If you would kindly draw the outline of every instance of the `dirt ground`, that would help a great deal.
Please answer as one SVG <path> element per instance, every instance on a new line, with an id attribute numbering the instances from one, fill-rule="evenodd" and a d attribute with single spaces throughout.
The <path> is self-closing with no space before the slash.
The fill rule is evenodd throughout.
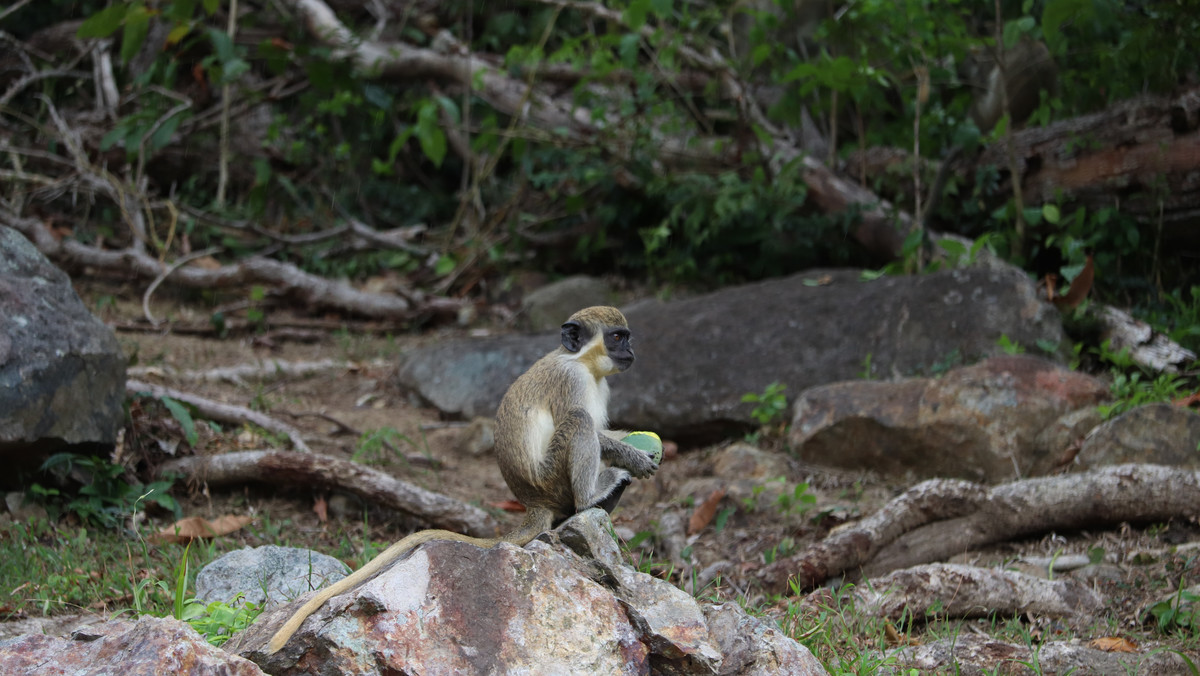
<path id="1" fill-rule="evenodd" d="M 77 285 L 86 303 L 116 328 L 120 342 L 136 367 L 152 369 L 139 378 L 232 404 L 252 407 L 298 427 L 314 451 L 365 462 L 418 485 L 488 509 L 505 530 L 521 520 L 506 502 L 512 500 L 490 452 L 472 453 L 473 432 L 460 421 L 447 421 L 394 386 L 393 373 L 398 356 L 422 344 L 452 336 L 510 331 L 504 326 L 441 327 L 422 332 L 299 315 L 285 309 L 269 310 L 261 327 L 223 337 L 210 330 L 213 301 L 174 298 L 160 290 L 152 306 L 155 316 L 171 320 L 163 329 L 152 329 L 143 317 L 139 288 L 103 280 Z M 820 539 L 836 525 L 870 513 L 908 486 L 872 476 L 806 466 L 790 456 L 780 441 L 767 440 L 748 450 L 734 441 L 703 448 L 683 448 L 667 459 L 654 479 L 633 483 L 612 518 L 619 534 L 626 539 L 634 565 L 686 587 L 706 587 L 703 594 L 739 599 L 784 621 L 788 599 L 768 598 L 756 588 L 752 572 L 763 563 Z M 1170 545 L 1200 541 L 1195 522 L 1126 525 L 1114 530 L 1054 534 L 963 555 L 962 562 L 1008 563 L 1022 556 L 1048 557 L 1087 552 L 1097 546 L 1131 563 L 1142 552 L 1156 552 L 1151 564 L 1121 563 L 1121 577 L 1104 582 L 1115 621 L 1104 627 L 1076 628 L 1084 637 L 1121 631 L 1148 640 L 1162 639 L 1138 619 L 1143 607 L 1178 584 L 1195 584 L 1196 559 L 1162 554 Z M 331 553 L 348 534 L 362 533 L 365 506 L 370 539 L 385 543 L 426 525 L 418 520 L 362 505 L 354 496 L 329 495 L 306 486 L 264 485 L 206 491 L 195 485 L 184 499 L 186 516 L 214 517 L 233 512 L 288 525 L 288 542 Z M 204 383 L 171 375 L 172 371 L 198 371 L 256 363 L 269 358 L 290 361 L 344 360 L 354 365 L 306 377 Z M 182 454 L 285 447 L 284 443 L 225 426 L 219 433 L 202 424 L 196 449 L 188 449 L 166 420 L 160 427 L 147 426 L 144 432 L 160 444 L 138 443 L 142 453 L 155 446 Z M 672 517 L 685 523 L 697 507 L 718 490 L 726 491 L 707 526 L 681 543 L 664 536 L 665 522 Z M 394 450 L 362 441 L 388 435 Z M 323 499 L 329 505 L 327 520 L 313 506 Z M 807 493 L 816 499 L 811 505 L 790 499 Z M 694 566 L 680 569 L 672 560 L 688 559 Z"/>

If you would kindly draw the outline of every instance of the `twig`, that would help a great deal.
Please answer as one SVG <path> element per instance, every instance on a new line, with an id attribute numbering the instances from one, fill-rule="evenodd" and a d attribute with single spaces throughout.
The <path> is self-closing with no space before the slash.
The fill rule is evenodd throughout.
<path id="1" fill-rule="evenodd" d="M 221 250 L 220 247 L 211 247 L 206 249 L 179 257 L 158 276 L 149 285 L 143 295 L 142 304 L 144 315 L 152 326 L 158 327 L 160 323 L 153 315 L 149 306 L 150 298 L 159 285 L 173 272 L 186 263 L 215 253 Z"/>
<path id="2" fill-rule="evenodd" d="M 229 158 L 230 112 L 232 93 L 232 88 L 228 79 L 223 76 L 221 113 L 219 139 L 218 180 L 215 202 L 218 208 L 223 207 L 225 203 L 225 196 L 229 175 Z M 234 39 L 237 27 L 238 0 L 230 0 L 229 14 L 227 26 L 227 34 L 231 43 Z"/>
<path id="3" fill-rule="evenodd" d="M 0 21 L 23 7 L 31 2 L 31 0 L 19 0 L 0 12 Z"/>
<path id="4" fill-rule="evenodd" d="M 83 71 L 60 69 L 38 71 L 23 76 L 11 84 L 0 99 L 0 108 L 6 106 L 12 99 L 29 85 L 41 80 L 59 77 L 70 77 L 82 79 L 89 78 L 91 74 Z"/>
<path id="5" fill-rule="evenodd" d="M 243 424 L 248 423 L 287 437 L 297 451 L 311 453 L 310 449 L 296 428 L 259 412 L 243 407 L 219 402 L 175 389 L 134 380 L 127 380 L 126 391 L 131 394 L 147 392 L 156 397 L 168 397 L 196 408 L 199 414 L 203 417 L 218 421 Z"/>

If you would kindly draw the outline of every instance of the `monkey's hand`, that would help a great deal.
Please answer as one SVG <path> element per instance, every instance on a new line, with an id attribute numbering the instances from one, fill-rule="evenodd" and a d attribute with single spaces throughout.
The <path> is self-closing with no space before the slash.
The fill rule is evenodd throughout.
<path id="1" fill-rule="evenodd" d="M 658 470 L 658 463 L 645 452 L 629 444 L 603 435 L 599 435 L 602 458 L 615 466 L 626 469 L 635 477 L 641 479 L 648 478 Z"/>

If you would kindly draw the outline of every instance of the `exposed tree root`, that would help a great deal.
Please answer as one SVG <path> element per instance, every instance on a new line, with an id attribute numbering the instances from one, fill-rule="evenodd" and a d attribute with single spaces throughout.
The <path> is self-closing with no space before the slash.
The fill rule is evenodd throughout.
<path id="1" fill-rule="evenodd" d="M 989 488 L 972 482 L 938 479 L 922 482 L 890 502 L 873 515 L 837 531 L 794 556 L 763 567 L 758 576 L 769 593 L 784 593 L 794 578 L 798 589 L 809 589 L 841 573 L 877 575 L 923 563 L 943 561 L 949 557 L 987 544 L 1051 531 L 1134 522 L 1159 521 L 1200 515 L 1200 472 L 1156 465 L 1129 464 L 1104 468 L 1090 472 L 1017 481 Z"/>
<path id="2" fill-rule="evenodd" d="M 195 456 L 169 461 L 158 468 L 158 474 L 176 473 L 214 486 L 245 483 L 267 483 L 277 486 L 310 486 L 315 488 L 347 491 L 373 503 L 413 515 L 437 527 L 480 537 L 495 537 L 498 527 L 491 516 L 483 510 L 450 497 L 429 491 L 375 469 L 346 460 L 319 454 L 301 454 L 283 451 L 246 451 L 210 456 Z"/>

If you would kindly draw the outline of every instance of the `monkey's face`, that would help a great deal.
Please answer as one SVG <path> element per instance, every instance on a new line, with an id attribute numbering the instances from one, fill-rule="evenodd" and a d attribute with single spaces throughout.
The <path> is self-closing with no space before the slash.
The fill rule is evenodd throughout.
<path id="1" fill-rule="evenodd" d="M 598 378 L 621 372 L 629 368 L 634 360 L 634 353 L 630 343 L 632 334 L 626 326 L 616 325 L 594 324 L 573 319 L 562 325 L 562 344 L 566 351 L 573 354 Z"/>
<path id="2" fill-rule="evenodd" d="M 624 327 L 611 327 L 606 329 L 604 336 L 604 342 L 608 355 L 617 371 L 621 372 L 628 369 L 634 362 L 634 352 L 631 346 L 631 333 L 629 329 Z"/>

